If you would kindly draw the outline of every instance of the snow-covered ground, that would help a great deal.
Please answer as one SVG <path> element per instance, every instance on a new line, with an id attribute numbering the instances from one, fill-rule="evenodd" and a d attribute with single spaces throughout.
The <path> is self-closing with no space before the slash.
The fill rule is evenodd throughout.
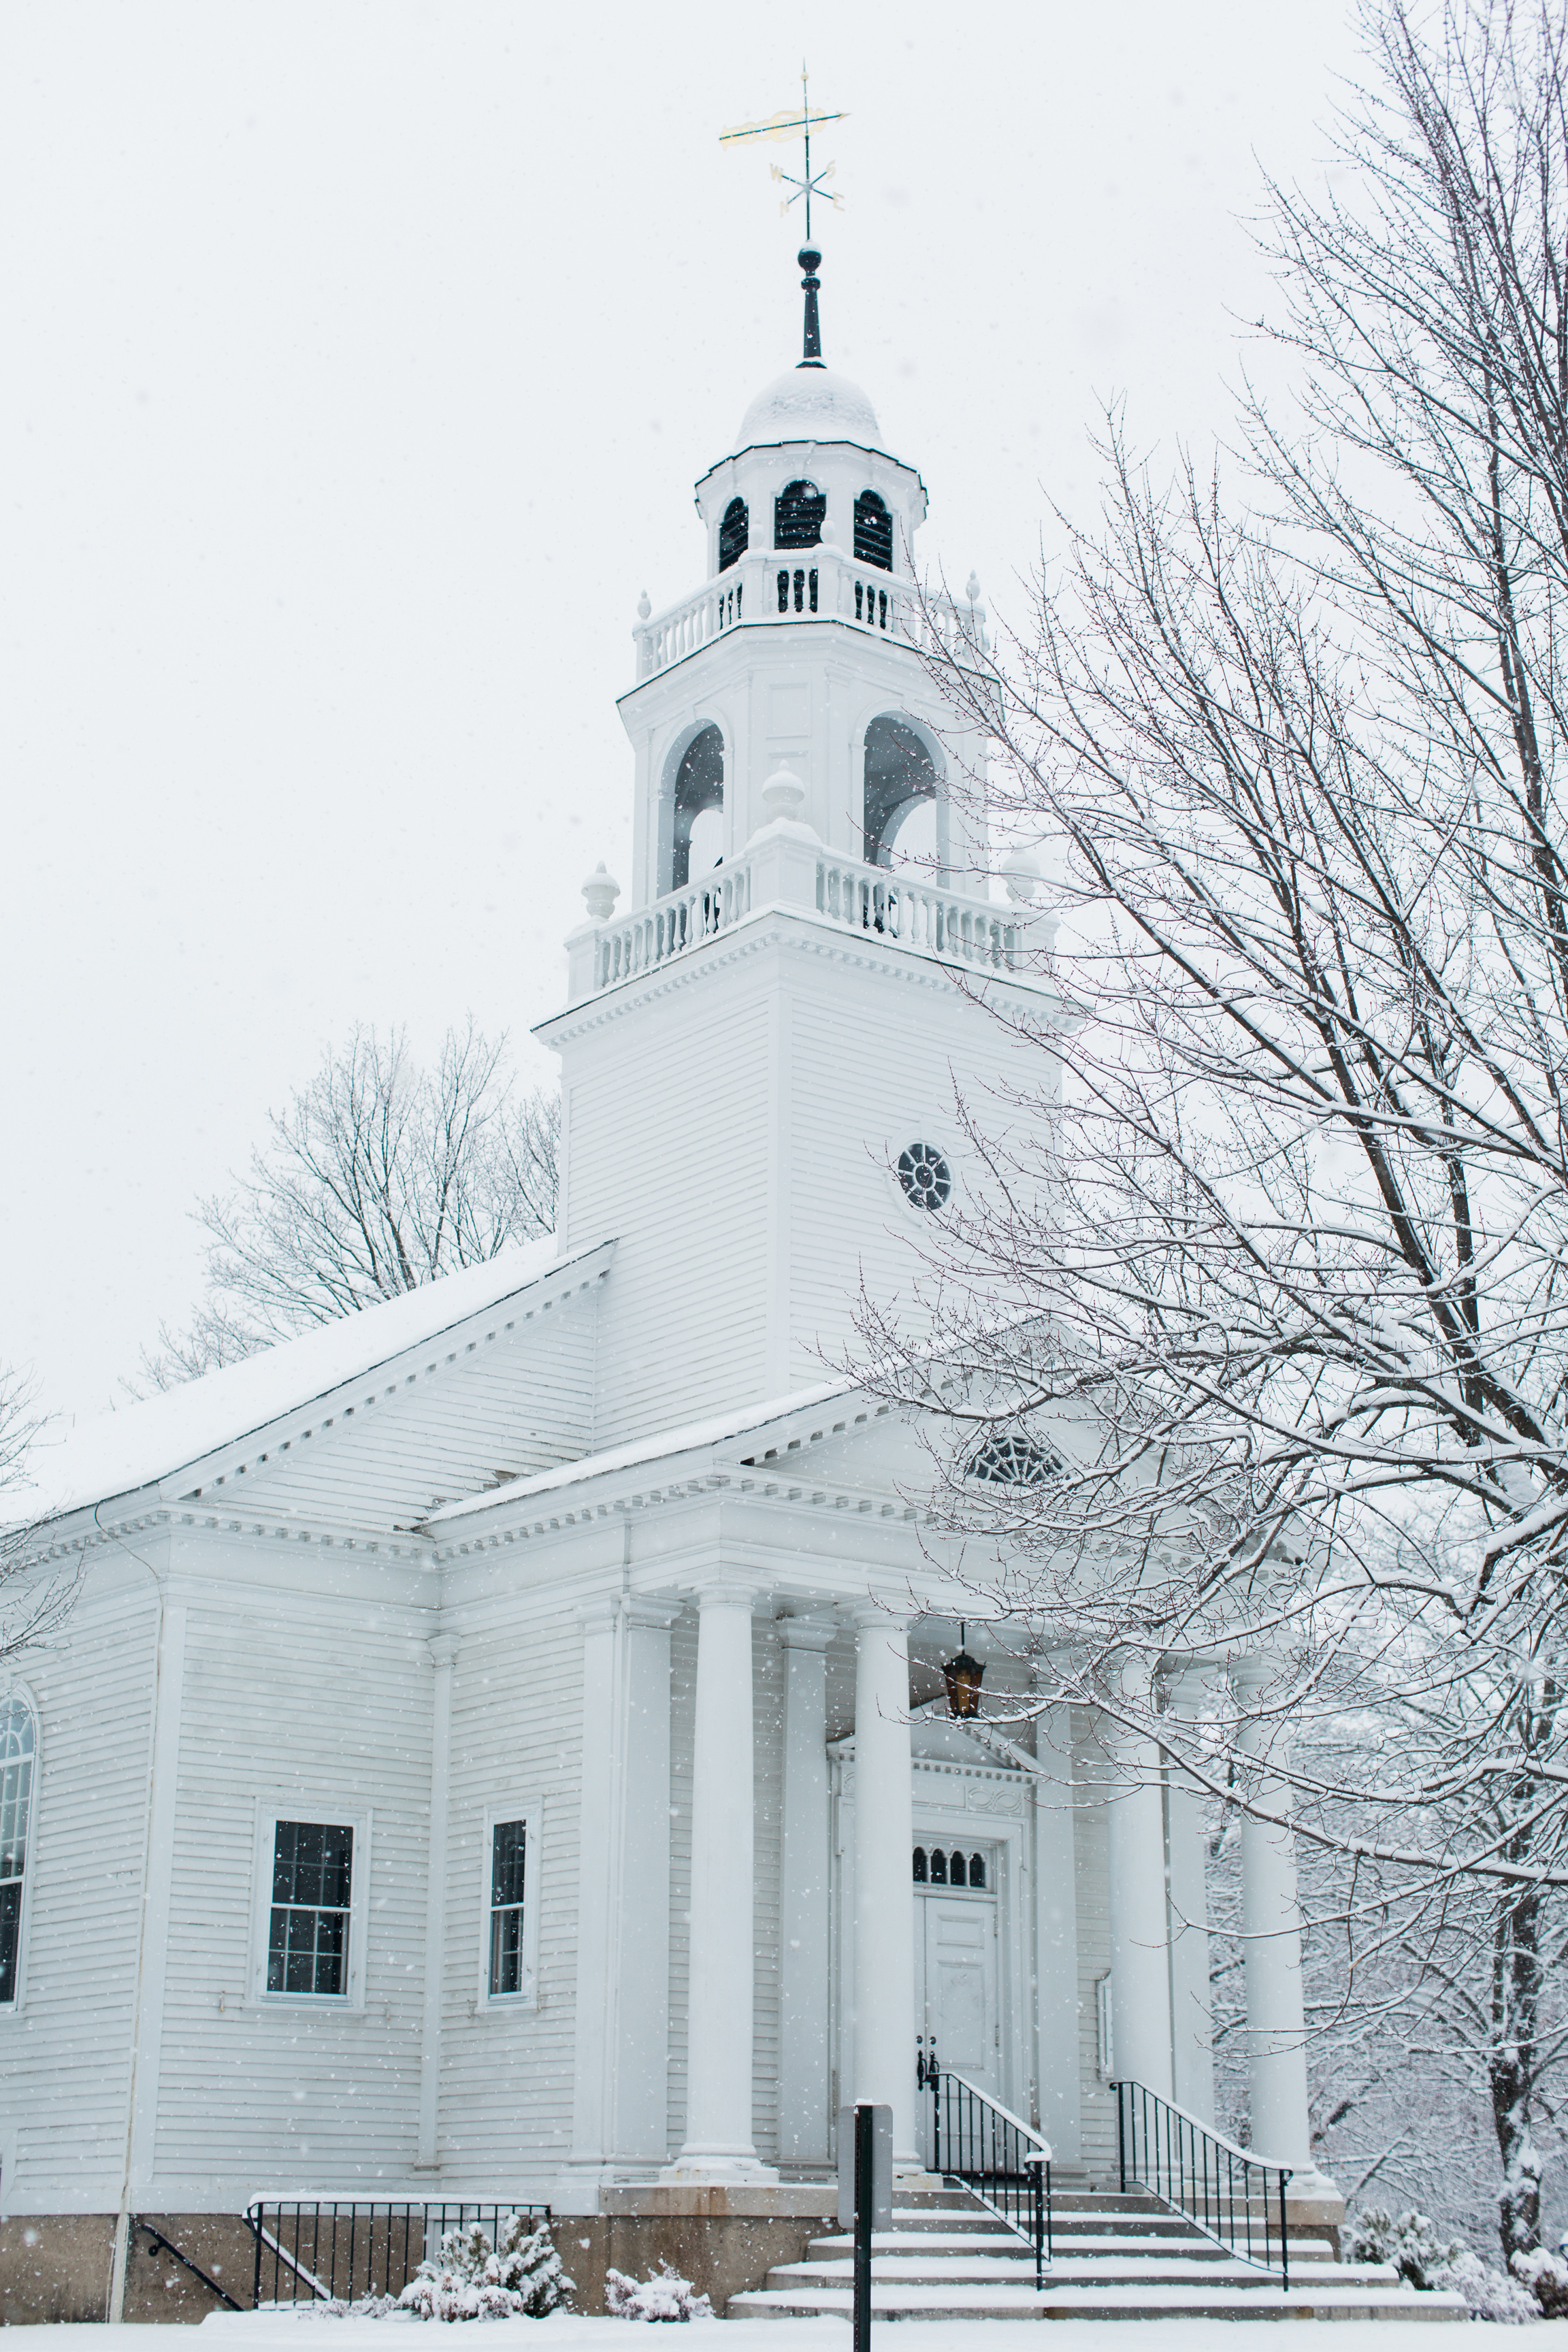
<path id="1" fill-rule="evenodd" d="M 1117 2345 L 1140 2352 L 1300 2352 L 1308 2326 L 1319 2328 L 1334 2352 L 1436 2352 L 1451 2339 L 1469 2352 L 1480 2352 L 1480 2336 L 1520 2352 L 1568 2352 L 1568 2321 L 1542 2322 L 1523 2330 L 1474 2322 L 1454 2339 L 1427 2322 L 1303 2322 L 1276 2323 L 1191 2320 L 1121 2322 L 1110 2336 L 1107 2322 L 897 2323 L 896 2352 L 1114 2352 Z M 203 2352 L 303 2352 L 301 2335 L 338 2352 L 385 2352 L 404 2338 L 405 2325 L 263 2315 L 217 2315 L 203 2322 Z M 634 2352 L 650 2331 L 607 2318 L 555 2314 L 546 2320 L 474 2323 L 460 2333 L 463 2352 L 515 2352 L 525 2338 L 539 2352 Z M 682 2334 L 658 2328 L 647 2352 L 673 2352 L 670 2336 L 688 2352 L 720 2352 L 716 2335 L 722 2329 L 724 2352 L 848 2352 L 852 2330 L 844 2320 L 695 2322 Z M 105 2333 L 100 2326 L 70 2325 L 6 2329 L 6 2352 L 71 2352 L 65 2338 Z M 178 2352 L 178 2335 L 166 2326 L 132 2326 L 116 2329 L 116 2352 Z M 210 2344 L 213 2335 L 233 2338 L 226 2347 Z M 440 2352 L 447 2352 L 453 2339 L 442 2333 Z M 130 2347 L 131 2336 L 148 2340 Z"/>

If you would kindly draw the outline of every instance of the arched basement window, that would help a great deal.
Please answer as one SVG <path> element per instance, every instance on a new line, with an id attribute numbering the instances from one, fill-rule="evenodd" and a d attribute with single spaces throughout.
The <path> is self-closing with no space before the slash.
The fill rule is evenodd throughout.
<path id="1" fill-rule="evenodd" d="M 730 502 L 721 520 L 719 547 L 719 571 L 723 571 L 734 565 L 749 547 L 749 515 L 745 501 L 738 497 Z"/>
<path id="2" fill-rule="evenodd" d="M 28 1848 L 28 1835 L 36 1738 L 32 1712 L 24 1700 L 14 1695 L 0 1704 L 0 2003 L 13 2003 L 16 1996 L 22 1900 Z"/>
<path id="3" fill-rule="evenodd" d="M 910 727 L 895 718 L 882 714 L 872 720 L 867 731 L 865 755 L 863 856 L 867 864 L 891 866 L 897 846 L 900 862 L 931 863 L 936 846 L 933 819 L 939 782 L 931 755 Z"/>
<path id="4" fill-rule="evenodd" d="M 810 481 L 798 480 L 789 483 L 775 500 L 774 545 L 777 551 L 812 548 L 818 544 L 826 511 L 826 496 Z"/>
<path id="5" fill-rule="evenodd" d="M 679 889 L 719 863 L 722 853 L 723 745 L 720 728 L 711 724 L 701 730 L 687 749 L 677 774 L 673 797 L 672 862 L 668 888 Z"/>
<path id="6" fill-rule="evenodd" d="M 892 518 L 884 502 L 875 491 L 868 489 L 857 498 L 854 508 L 854 554 L 857 561 L 888 571 L 892 569 Z"/>

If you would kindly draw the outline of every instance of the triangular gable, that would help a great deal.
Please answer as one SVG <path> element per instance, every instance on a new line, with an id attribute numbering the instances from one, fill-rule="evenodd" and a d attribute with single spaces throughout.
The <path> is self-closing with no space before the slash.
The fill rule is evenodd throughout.
<path id="1" fill-rule="evenodd" d="M 137 1405 L 80 1423 L 51 1444 L 47 1432 L 36 1446 L 31 1488 L 5 1497 L 13 1524 L 31 1524 L 151 1488 L 170 1499 L 228 1480 L 241 1471 L 250 1480 L 263 1453 L 280 1471 L 294 1448 L 289 1424 L 307 1415 L 312 1442 L 330 1428 L 342 1430 L 363 1411 L 354 1393 L 374 1382 L 376 1399 L 416 1378 L 437 1341 L 447 1342 L 437 1361 L 454 1360 L 479 1343 L 468 1327 L 494 1321 L 503 1308 L 526 1301 L 536 1291 L 564 1296 L 592 1286 L 610 1262 L 614 1243 L 596 1244 L 562 1256 L 549 1236 L 264 1350 L 257 1356 Z M 519 1466 L 502 1460 L 482 1465 L 489 1475 Z M 490 1433 L 480 1431 L 480 1454 L 495 1451 Z M 573 1444 L 575 1451 L 587 1443 L 591 1420 Z"/>

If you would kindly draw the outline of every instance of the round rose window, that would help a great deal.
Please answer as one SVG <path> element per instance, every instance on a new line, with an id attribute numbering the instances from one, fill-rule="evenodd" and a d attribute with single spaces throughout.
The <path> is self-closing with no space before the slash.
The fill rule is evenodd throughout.
<path id="1" fill-rule="evenodd" d="M 946 1204 L 953 1183 L 950 1168 L 943 1155 L 928 1142 L 915 1142 L 903 1150 L 897 1163 L 898 1180 L 911 1206 L 923 1211 L 938 1211 Z"/>

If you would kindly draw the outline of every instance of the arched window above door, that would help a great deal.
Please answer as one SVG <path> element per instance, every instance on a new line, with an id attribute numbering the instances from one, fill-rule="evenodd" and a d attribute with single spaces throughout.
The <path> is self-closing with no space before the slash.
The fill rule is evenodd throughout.
<path id="1" fill-rule="evenodd" d="M 826 508 L 826 495 L 813 483 L 798 479 L 788 484 L 775 500 L 774 547 L 779 551 L 813 548 L 819 543 Z"/>
<path id="2" fill-rule="evenodd" d="M 854 553 L 856 561 L 888 571 L 892 569 L 892 517 L 881 498 L 874 490 L 867 489 L 857 497 L 854 507 Z"/>
<path id="3" fill-rule="evenodd" d="M 749 515 L 746 502 L 737 496 L 727 507 L 721 524 L 719 549 L 719 571 L 723 571 L 733 566 L 747 551 L 749 544 Z"/>
<path id="4" fill-rule="evenodd" d="M 700 730 L 685 751 L 676 775 L 673 793 L 670 868 L 667 889 L 683 889 L 694 877 L 719 864 L 721 856 L 724 761 L 722 735 L 718 726 L 710 724 Z"/>

